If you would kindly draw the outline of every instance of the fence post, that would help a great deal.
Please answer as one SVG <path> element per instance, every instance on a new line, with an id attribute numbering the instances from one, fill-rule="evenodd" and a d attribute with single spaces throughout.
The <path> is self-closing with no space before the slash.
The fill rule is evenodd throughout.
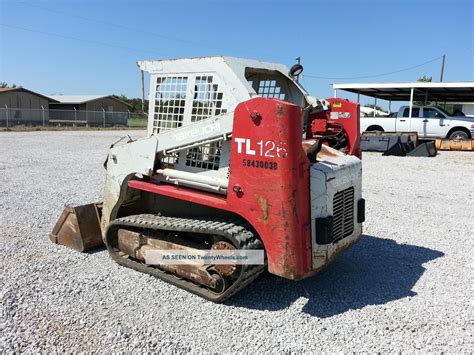
<path id="1" fill-rule="evenodd" d="M 103 114 L 103 126 L 105 129 L 105 110 L 106 109 L 102 108 Z"/>
<path id="2" fill-rule="evenodd" d="M 74 127 L 77 127 L 77 111 L 75 107 L 73 107 L 74 109 Z"/>
<path id="3" fill-rule="evenodd" d="M 44 113 L 44 109 L 43 105 L 41 105 L 42 113 L 42 124 L 44 128 L 45 126 L 45 120 Z"/>
<path id="4" fill-rule="evenodd" d="M 8 108 L 7 104 L 5 104 L 6 112 L 6 127 L 7 129 L 9 125 L 8 124 L 9 117 L 8 116 Z"/>

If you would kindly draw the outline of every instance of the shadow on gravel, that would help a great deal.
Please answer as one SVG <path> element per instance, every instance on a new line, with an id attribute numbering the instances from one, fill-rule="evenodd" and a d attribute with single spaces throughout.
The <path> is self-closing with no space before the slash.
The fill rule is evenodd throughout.
<path id="1" fill-rule="evenodd" d="M 87 251 L 87 254 L 95 254 L 105 251 L 107 251 L 107 249 L 105 245 L 104 245 L 97 247 L 91 250 Z"/>
<path id="2" fill-rule="evenodd" d="M 247 288 L 226 302 L 226 304 L 241 307 L 264 310 L 279 310 L 287 308 L 295 301 L 301 297 L 307 298 L 308 302 L 303 307 L 303 312 L 320 318 L 330 317 L 347 311 L 351 309 L 359 309 L 369 305 L 381 305 L 394 300 L 416 295 L 411 289 L 425 270 L 422 264 L 445 255 L 441 252 L 422 247 L 397 243 L 392 240 L 365 235 L 360 241 L 345 253 L 338 257 L 334 262 L 316 276 L 297 282 L 291 281 L 268 274 L 261 277 Z"/>

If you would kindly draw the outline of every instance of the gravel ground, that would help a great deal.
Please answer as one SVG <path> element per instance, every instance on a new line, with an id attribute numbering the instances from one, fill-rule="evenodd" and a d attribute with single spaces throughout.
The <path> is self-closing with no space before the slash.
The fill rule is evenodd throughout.
<path id="1" fill-rule="evenodd" d="M 437 158 L 411 158 L 383 157 L 376 153 L 364 153 L 364 196 L 367 202 L 367 219 L 364 238 L 318 276 L 299 282 L 291 282 L 267 274 L 225 304 L 215 305 L 151 277 L 117 266 L 103 250 L 90 254 L 81 254 L 50 243 L 47 236 L 65 204 L 81 204 L 100 200 L 104 172 L 102 166 L 109 145 L 125 132 L 38 132 L 24 133 L 0 132 L 0 230 L 1 290 L 0 351 L 133 351 L 220 352 L 254 350 L 277 352 L 286 351 L 371 351 L 472 352 L 474 319 L 472 306 L 473 264 L 473 232 L 474 152 L 441 152 Z"/>

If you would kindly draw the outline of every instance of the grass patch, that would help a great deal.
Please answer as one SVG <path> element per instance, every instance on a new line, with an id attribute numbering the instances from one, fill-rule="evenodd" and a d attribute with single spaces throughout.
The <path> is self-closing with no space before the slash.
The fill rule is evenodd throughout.
<path id="1" fill-rule="evenodd" d="M 128 121 L 128 127 L 135 128 L 146 128 L 147 126 L 147 119 L 145 118 L 130 118 Z"/>

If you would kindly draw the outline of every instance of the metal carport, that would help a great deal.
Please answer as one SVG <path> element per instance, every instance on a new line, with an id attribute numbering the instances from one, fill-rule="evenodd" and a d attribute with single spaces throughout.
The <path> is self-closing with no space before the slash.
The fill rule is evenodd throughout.
<path id="1" fill-rule="evenodd" d="M 389 100 L 389 111 L 391 106 L 391 101 L 410 101 L 410 111 L 409 115 L 411 119 L 413 101 L 434 101 L 446 103 L 463 101 L 468 102 L 474 102 L 474 82 L 443 82 L 439 83 L 427 82 L 407 82 L 403 83 L 361 83 L 333 84 L 334 94 L 336 98 L 339 90 L 356 93 L 358 103 L 361 95 L 369 96 L 374 98 L 376 104 L 378 99 Z"/>

